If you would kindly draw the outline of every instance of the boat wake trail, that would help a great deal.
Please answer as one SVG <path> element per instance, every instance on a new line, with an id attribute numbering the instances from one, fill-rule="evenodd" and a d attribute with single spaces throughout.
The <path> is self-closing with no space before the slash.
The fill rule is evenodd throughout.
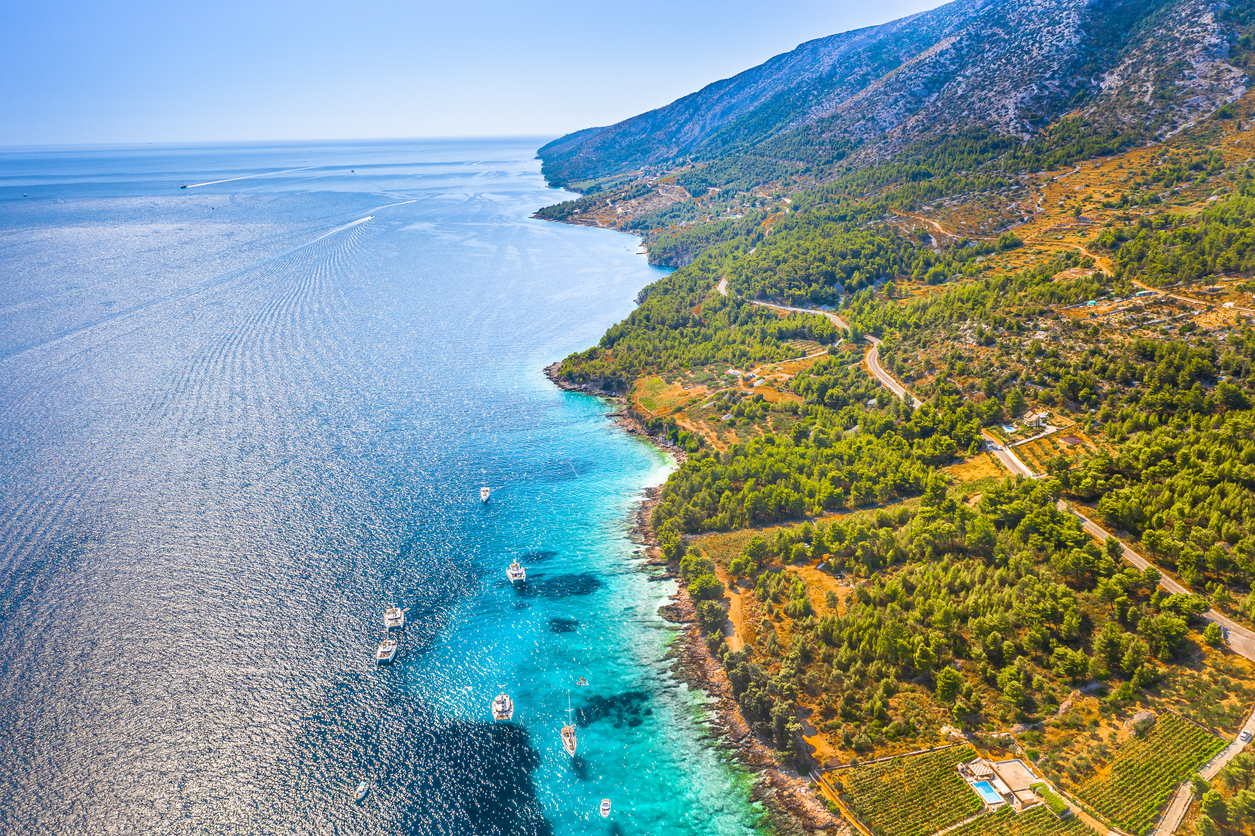
<path id="1" fill-rule="evenodd" d="M 237 177 L 186 185 L 180 188 L 194 188 L 255 178 L 285 174 L 316 169 L 323 166 L 308 166 L 305 167 L 273 172 L 265 172 Z"/>

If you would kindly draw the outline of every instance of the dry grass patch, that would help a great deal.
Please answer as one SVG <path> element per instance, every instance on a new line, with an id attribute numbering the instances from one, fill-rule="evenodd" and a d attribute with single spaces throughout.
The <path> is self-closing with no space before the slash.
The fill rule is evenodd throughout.
<path id="1" fill-rule="evenodd" d="M 941 468 L 941 472 L 948 474 L 957 481 L 970 482 L 988 478 L 999 478 L 1007 473 L 992 453 L 981 453 L 974 457 L 970 457 L 954 464 Z"/>
<path id="2" fill-rule="evenodd" d="M 653 416 L 668 414 L 689 405 L 693 399 L 705 397 L 707 388 L 700 386 L 689 389 L 677 383 L 668 383 L 658 376 L 651 376 L 640 380 L 633 391 L 632 399 L 641 409 Z"/>

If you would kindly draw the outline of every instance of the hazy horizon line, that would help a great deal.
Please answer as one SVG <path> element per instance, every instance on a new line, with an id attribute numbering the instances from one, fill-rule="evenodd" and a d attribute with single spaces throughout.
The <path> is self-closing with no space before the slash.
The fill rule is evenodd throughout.
<path id="1" fill-rule="evenodd" d="M 287 144 L 319 143 L 336 144 L 394 142 L 501 140 L 514 139 L 548 141 L 566 135 L 565 133 L 504 133 L 500 134 L 459 134 L 416 136 L 345 137 L 325 138 L 319 137 L 272 139 L 127 141 L 76 143 L 18 144 L 0 144 L 0 153 L 28 151 L 75 149 L 88 150 L 114 150 L 156 147 L 176 148 L 182 147 L 237 146 L 275 146 Z"/>

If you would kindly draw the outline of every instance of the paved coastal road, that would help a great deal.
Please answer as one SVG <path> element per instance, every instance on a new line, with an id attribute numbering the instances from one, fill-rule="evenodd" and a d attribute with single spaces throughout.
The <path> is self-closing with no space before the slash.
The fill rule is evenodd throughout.
<path id="1" fill-rule="evenodd" d="M 1228 644 L 1233 651 L 1255 662 L 1255 632 L 1238 624 L 1219 612 L 1209 609 L 1203 616 L 1218 625 L 1224 633 Z M 1085 531 L 1101 542 L 1105 542 L 1112 535 L 1088 517 L 1072 507 L 1060 502 L 1060 510 L 1066 510 L 1079 518 Z M 1130 563 L 1143 571 L 1154 564 L 1121 542 L 1122 556 Z M 1161 587 L 1173 594 L 1192 594 L 1192 591 L 1174 579 L 1163 574 L 1160 583 Z"/>
<path id="2" fill-rule="evenodd" d="M 1248 659 L 1255 660 L 1255 633 L 1214 610 L 1208 610 L 1203 616 L 1220 626 L 1231 650 Z M 1190 787 L 1187 781 L 1177 791 L 1152 836 L 1171 836 L 1179 826 L 1188 809 L 1191 798 Z M 1210 781 L 1235 756 L 1247 746 L 1239 735 L 1244 730 L 1255 735 L 1255 711 L 1253 711 L 1234 740 L 1199 771 L 1202 777 Z M 1073 514 L 1080 520 L 1085 531 L 1102 543 L 1114 536 L 1082 513 L 1060 501 L 1058 507 Z M 1154 564 L 1121 542 L 1122 555 L 1130 563 L 1143 571 Z M 1160 586 L 1172 594 L 1190 594 L 1190 590 L 1177 581 L 1165 575 L 1161 575 Z"/>
<path id="3" fill-rule="evenodd" d="M 896 396 L 900 398 L 906 398 L 907 389 L 879 364 L 878 351 L 883 341 L 869 335 L 863 335 L 872 344 L 865 356 L 868 372 Z M 787 306 L 751 300 L 750 304 L 785 311 L 826 315 L 837 326 L 848 330 L 849 326 L 836 314 L 826 311 Z M 911 399 L 915 407 L 921 406 L 924 402 L 912 395 Z M 719 286 L 724 287 L 724 281 Z"/>
<path id="4" fill-rule="evenodd" d="M 837 315 L 831 312 L 817 309 L 802 308 L 782 305 L 754 300 L 749 300 L 749 304 L 784 311 L 811 314 L 818 314 L 826 316 L 839 327 L 848 330 L 849 326 Z M 723 289 L 722 291 L 726 296 L 726 278 L 720 284 Z"/>
<path id="5" fill-rule="evenodd" d="M 867 335 L 866 338 L 872 345 L 865 358 L 869 372 L 881 383 L 899 398 L 905 398 L 907 394 L 906 388 L 901 384 L 887 371 L 879 364 L 878 357 L 879 348 L 883 342 L 877 338 Z M 911 394 L 911 400 L 914 406 L 918 408 L 923 402 Z"/>
<path id="6" fill-rule="evenodd" d="M 986 440 L 989 449 L 1007 469 L 1012 474 L 1025 476 L 1029 478 L 1036 478 L 1034 472 L 1011 450 L 1003 444 L 995 437 L 983 430 L 982 435 Z"/>
<path id="7" fill-rule="evenodd" d="M 865 356 L 868 372 L 896 396 L 904 399 L 909 391 L 879 364 L 878 353 L 882 340 L 869 335 L 863 335 L 872 344 Z M 849 326 L 837 314 L 826 311 L 787 306 L 751 300 L 749 304 L 785 311 L 825 315 L 838 327 L 848 330 Z M 911 394 L 912 404 L 917 408 L 924 403 Z M 724 281 L 719 286 L 724 287 Z"/>

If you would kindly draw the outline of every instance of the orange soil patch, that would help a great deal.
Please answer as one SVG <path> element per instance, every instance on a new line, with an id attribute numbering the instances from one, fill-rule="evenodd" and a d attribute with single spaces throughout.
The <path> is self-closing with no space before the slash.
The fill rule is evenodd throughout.
<path id="1" fill-rule="evenodd" d="M 811 565 L 803 566 L 787 566 L 787 570 L 800 576 L 806 585 L 809 599 L 816 613 L 821 613 L 827 610 L 827 594 L 830 590 L 836 594 L 841 604 L 839 614 L 845 612 L 845 603 L 853 591 L 850 587 L 842 585 L 835 577 L 818 569 L 818 562 Z"/>
<path id="2" fill-rule="evenodd" d="M 720 438 L 719 433 L 705 423 L 692 420 L 678 414 L 675 419 L 677 425 L 710 444 L 721 453 L 730 446 L 728 442 Z"/>
<path id="3" fill-rule="evenodd" d="M 950 475 L 958 481 L 975 481 L 986 478 L 999 478 L 1006 474 L 1004 470 L 993 454 L 985 452 L 963 460 L 955 464 L 942 468 L 941 471 Z"/>
<path id="4" fill-rule="evenodd" d="M 752 390 L 755 394 L 761 394 L 764 400 L 769 403 L 774 404 L 782 402 L 794 402 L 801 403 L 803 399 L 794 393 L 781 391 L 765 384 Z"/>
<path id="5" fill-rule="evenodd" d="M 728 613 L 731 626 L 731 633 L 725 632 L 725 640 L 733 651 L 741 650 L 747 643 L 752 645 L 755 638 L 754 628 L 747 616 L 747 606 L 744 598 L 753 596 L 752 589 L 743 589 L 733 586 L 729 575 L 722 567 L 716 566 L 717 577 L 724 583 L 726 588 L 725 599 L 728 603 Z"/>
<path id="6" fill-rule="evenodd" d="M 794 360 L 786 361 L 776 366 L 779 371 L 771 371 L 770 375 L 781 374 L 787 377 L 793 377 L 813 365 L 827 355 L 826 351 L 815 356 L 810 356 Z"/>
<path id="7" fill-rule="evenodd" d="M 822 723 L 823 719 L 818 714 L 818 709 L 806 707 L 799 705 L 796 714 L 803 724 L 803 740 L 812 747 L 812 756 L 821 764 L 835 758 L 839 760 L 845 751 L 834 744 L 830 736 L 817 728 L 815 723 Z"/>

